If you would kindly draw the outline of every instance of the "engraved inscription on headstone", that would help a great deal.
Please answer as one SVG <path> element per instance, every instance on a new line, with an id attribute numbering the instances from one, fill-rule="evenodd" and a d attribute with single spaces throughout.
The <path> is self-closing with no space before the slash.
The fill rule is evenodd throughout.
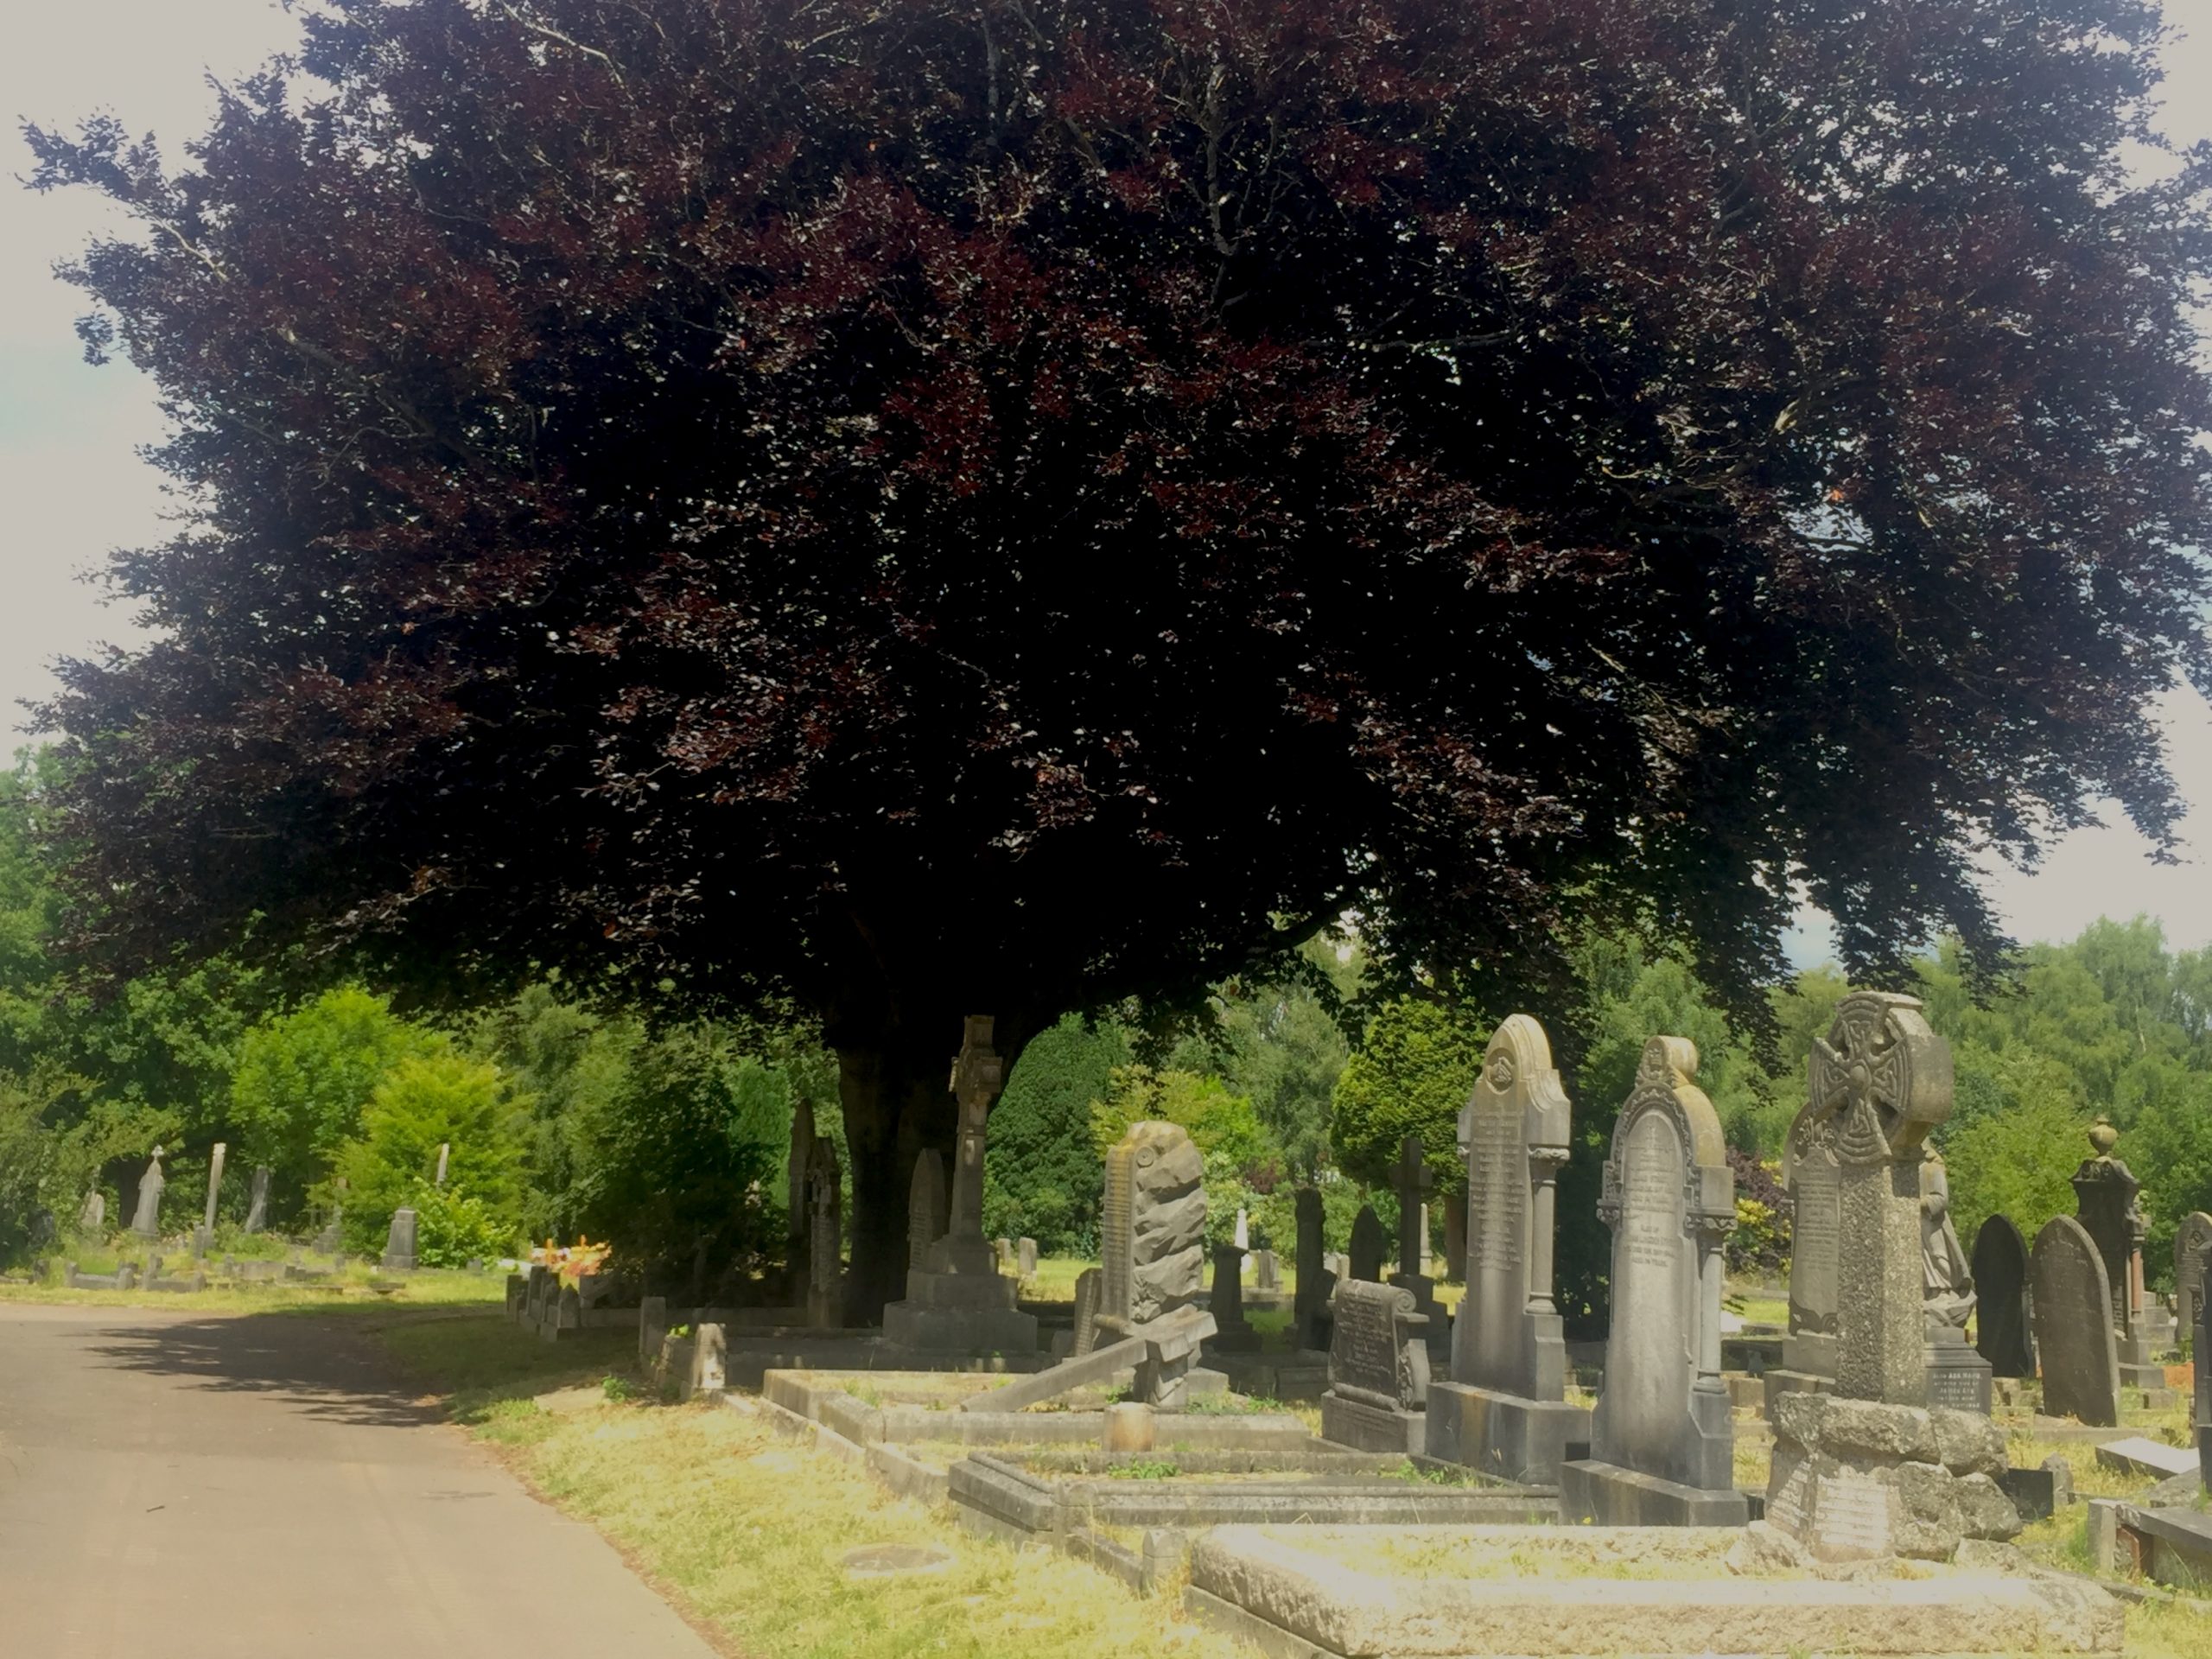
<path id="1" fill-rule="evenodd" d="M 2089 1235 L 2072 1217 L 2054 1217 L 2039 1233 L 2032 1251 L 2033 1313 L 2036 1344 L 2043 1376 L 2043 1409 L 2047 1415 L 2075 1418 L 2085 1424 L 2108 1427 L 2118 1425 L 2118 1361 L 2108 1274 Z"/>

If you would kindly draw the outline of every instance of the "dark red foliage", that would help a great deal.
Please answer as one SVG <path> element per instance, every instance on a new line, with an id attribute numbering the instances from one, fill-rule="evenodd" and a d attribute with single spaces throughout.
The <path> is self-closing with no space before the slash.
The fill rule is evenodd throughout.
<path id="1" fill-rule="evenodd" d="M 167 632 L 149 650 L 73 670 L 51 717 L 84 761 L 62 804 L 81 840 L 87 950 L 110 964 L 252 937 L 636 968 L 698 998 L 779 982 L 818 1009 L 876 1087 L 937 1100 L 961 1012 L 997 1011 L 1010 1040 L 1066 1006 L 1199 984 L 1354 906 L 1382 962 L 1544 978 L 1560 921 L 1630 912 L 1698 941 L 1708 979 L 1738 994 L 1774 970 L 1793 876 L 1837 915 L 1851 965 L 1877 974 L 1943 925 L 1994 944 L 1970 859 L 1990 844 L 2020 857 L 2110 794 L 2156 838 L 2177 810 L 2145 705 L 2180 671 L 2207 675 L 2207 402 L 2187 306 L 2206 256 L 2202 160 L 2146 188 L 2122 175 L 2120 146 L 2142 136 L 2157 11 L 2136 0 L 333 0 L 298 61 L 240 91 L 181 172 L 110 126 L 35 138 L 41 186 L 87 181 L 136 207 L 151 234 L 93 248 L 80 273 L 111 338 L 160 380 L 179 428 L 162 459 L 200 514 L 170 545 L 121 557 L 117 576 Z M 893 1211 L 916 1140 L 911 1116 L 881 1141 Z"/>

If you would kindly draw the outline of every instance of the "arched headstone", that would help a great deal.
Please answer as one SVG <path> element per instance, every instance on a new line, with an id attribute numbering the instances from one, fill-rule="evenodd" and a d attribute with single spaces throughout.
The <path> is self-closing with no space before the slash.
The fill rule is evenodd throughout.
<path id="1" fill-rule="evenodd" d="M 2037 1237 L 2031 1255 L 2034 1336 L 2043 1377 L 2043 1409 L 2048 1416 L 2073 1417 L 2088 1426 L 2117 1426 L 2120 1379 L 2110 1285 L 2107 1268 L 2089 1233 L 2074 1217 L 2060 1216 L 2049 1222 Z"/>
<path id="2" fill-rule="evenodd" d="M 2036 1373 L 2029 1296 L 2029 1262 L 2026 1242 L 2010 1217 L 1999 1213 L 1986 1219 L 1976 1234 L 1970 1266 L 1979 1298 L 1975 1312 L 1977 1351 L 1990 1364 L 1993 1376 L 2010 1378 L 2031 1378 Z"/>

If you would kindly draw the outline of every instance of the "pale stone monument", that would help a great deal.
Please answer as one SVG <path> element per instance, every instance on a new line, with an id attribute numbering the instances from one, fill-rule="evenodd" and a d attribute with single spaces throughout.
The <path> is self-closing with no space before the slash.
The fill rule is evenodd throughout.
<path id="1" fill-rule="evenodd" d="M 409 1206 L 395 1210 L 391 1221 L 386 1245 L 381 1259 L 381 1266 L 386 1271 L 413 1271 L 416 1266 L 418 1218 L 416 1211 Z"/>
<path id="2" fill-rule="evenodd" d="M 1971 1265 L 1979 1298 L 1976 1307 L 1976 1348 L 1997 1377 L 2032 1378 L 2037 1371 L 2031 1328 L 2027 1247 L 2018 1228 L 2009 1217 L 1999 1213 L 1986 1219 L 1976 1234 Z"/>
<path id="3" fill-rule="evenodd" d="M 1977 1304 L 1974 1281 L 1950 1216 L 1947 1169 L 1933 1144 L 1923 1146 L 1921 1170 L 1921 1221 L 1924 1325 L 1927 1344 L 1927 1400 L 1929 1404 L 1988 1414 L 1992 1401 L 1992 1364 L 1966 1342 L 1965 1327 Z"/>
<path id="4" fill-rule="evenodd" d="M 153 1149 L 149 1165 L 139 1183 L 137 1200 L 131 1231 L 141 1238 L 151 1239 L 158 1236 L 160 1230 L 160 1200 L 167 1182 L 160 1164 L 165 1150 L 157 1144 Z"/>
<path id="5" fill-rule="evenodd" d="M 450 1143 L 441 1143 L 439 1149 L 433 1185 L 442 1189 L 447 1182 L 450 1149 Z"/>
<path id="6" fill-rule="evenodd" d="M 1428 1411 L 1428 1455 L 1532 1484 L 1555 1484 L 1568 1442 L 1588 1442 L 1590 1412 L 1563 1402 L 1567 1368 L 1561 1319 L 1554 1303 L 1552 1281 L 1556 1174 L 1568 1157 L 1571 1109 L 1541 1024 L 1529 1015 L 1514 1014 L 1500 1025 L 1490 1045 L 1481 1076 L 1459 1119 L 1458 1134 L 1468 1173 L 1467 1287 L 1452 1332 L 1451 1379 L 1431 1386 Z"/>
<path id="7" fill-rule="evenodd" d="M 1256 1292 L 1273 1294 L 1280 1292 L 1280 1268 L 1276 1253 L 1270 1248 L 1263 1248 L 1253 1253 L 1255 1287 Z"/>
<path id="8" fill-rule="evenodd" d="M 1734 1488 L 1732 1402 L 1720 1378 L 1723 1242 L 1736 1224 L 1734 1184 L 1719 1117 L 1695 1081 L 1700 1057 L 1686 1039 L 1661 1037 L 1646 1043 L 1633 1090 L 1619 1113 L 1603 1177 L 1599 1213 L 1612 1230 L 1611 1314 L 1601 1397 L 1592 1415 L 1590 1458 L 1564 1465 L 1560 1476 L 1562 1517 L 1611 1525 L 1742 1526 L 1749 1519 L 1748 1503 Z"/>
<path id="9" fill-rule="evenodd" d="M 2118 1426 L 2120 1376 L 2110 1281 L 2107 1268 L 2090 1234 L 2074 1217 L 2055 1217 L 2037 1237 L 2032 1254 L 2034 1335 L 2043 1380 L 2043 1411 L 2050 1416 L 2075 1418 L 2087 1426 Z"/>
<path id="10" fill-rule="evenodd" d="M 923 1149 L 917 1159 L 910 1186 L 909 1213 L 909 1271 L 925 1268 L 928 1250 L 945 1232 L 947 1201 L 942 1155 L 933 1147 Z"/>
<path id="11" fill-rule="evenodd" d="M 1336 1279 L 1325 1264 L 1324 1208 L 1320 1192 L 1311 1187 L 1301 1187 L 1294 1193 L 1297 1278 L 1294 1296 L 1294 1345 L 1297 1350 L 1309 1351 L 1325 1350 L 1329 1346 L 1328 1309 Z"/>
<path id="12" fill-rule="evenodd" d="M 1322 1400 L 1322 1434 L 1326 1440 L 1362 1450 L 1421 1455 L 1426 1450 L 1429 1368 L 1425 1317 L 1418 1310 L 1412 1292 L 1398 1286 L 1385 1286 L 1353 1277 L 1337 1286 L 1327 1388 Z"/>
<path id="13" fill-rule="evenodd" d="M 343 1203 L 349 1186 L 347 1179 L 340 1176 L 334 1182 L 333 1203 L 328 1220 L 325 1227 L 314 1242 L 315 1248 L 318 1252 L 335 1255 L 342 1247 Z"/>
<path id="14" fill-rule="evenodd" d="M 105 1232 L 106 1219 L 106 1206 L 104 1194 L 96 1190 L 87 1193 L 78 1218 L 78 1230 L 81 1236 L 95 1237 Z"/>
<path id="15" fill-rule="evenodd" d="M 272 1173 L 270 1166 L 263 1166 L 254 1168 L 251 1181 L 249 1210 L 242 1230 L 248 1236 L 257 1235 L 266 1228 L 269 1196 Z"/>
<path id="16" fill-rule="evenodd" d="M 1249 1211 L 1241 1205 L 1236 1214 L 1233 1234 L 1233 1243 L 1239 1250 L 1249 1251 Z"/>
<path id="17" fill-rule="evenodd" d="M 226 1154 L 226 1145 L 219 1141 L 212 1148 L 202 1224 L 194 1235 L 194 1256 L 204 1256 L 211 1248 L 220 1185 Z"/>
<path id="18" fill-rule="evenodd" d="M 1167 1335 L 1169 1317 L 1195 1307 L 1204 1288 L 1205 1206 L 1203 1159 L 1183 1128 L 1163 1122 L 1139 1122 L 1106 1154 L 1101 1246 L 1103 1270 L 1100 1310 L 1093 1324 L 1104 1337 L 1125 1339 L 1150 1335 L 1157 1338 L 1136 1364 L 1136 1398 L 1162 1409 L 1179 1410 L 1187 1396 L 1188 1371 L 1198 1356 L 1198 1340 L 1215 1333 L 1212 1318 L 1188 1326 L 1197 1336 Z"/>
<path id="19" fill-rule="evenodd" d="M 924 1267 L 908 1271 L 906 1299 L 884 1309 L 884 1336 L 888 1342 L 921 1350 L 1028 1354 L 1038 1349 L 1036 1319 L 1016 1309 L 1018 1282 L 1001 1273 L 992 1244 L 982 1234 L 982 1216 L 988 1113 L 1003 1085 L 1003 1063 L 992 1046 L 994 1020 L 988 1016 L 969 1016 L 948 1086 L 958 1106 L 958 1135 L 946 1232 L 929 1245 Z"/>
<path id="20" fill-rule="evenodd" d="M 834 1143 L 826 1137 L 817 1137 L 812 1144 L 807 1172 L 807 1198 L 810 1230 L 807 1323 L 817 1327 L 834 1328 L 843 1325 L 841 1169 Z"/>
<path id="21" fill-rule="evenodd" d="M 1027 1278 L 1034 1275 L 1038 1270 L 1039 1249 L 1035 1239 L 1024 1236 L 1015 1242 L 1015 1268 L 1020 1277 Z"/>
<path id="22" fill-rule="evenodd" d="M 1100 1306 L 1103 1278 L 1103 1268 L 1089 1268 L 1078 1274 L 1074 1289 L 1073 1341 L 1071 1351 L 1073 1356 L 1087 1356 L 1096 1344 L 1096 1318 Z"/>
<path id="23" fill-rule="evenodd" d="M 2071 1180 L 2077 1196 L 2077 1219 L 2094 1243 L 2107 1275 L 2121 1385 L 2148 1389 L 2163 1389 L 2165 1378 L 2145 1331 L 2139 1271 L 2139 1251 L 2148 1226 L 2139 1203 L 2140 1184 L 2124 1160 L 2113 1155 L 2119 1131 L 2101 1117 L 2088 1132 L 2094 1155 L 2081 1163 Z"/>
<path id="24" fill-rule="evenodd" d="M 1363 1205 L 1355 1216 L 1348 1245 L 1349 1278 L 1376 1284 L 1382 1281 L 1386 1248 L 1385 1236 L 1377 1214 L 1371 1205 Z"/>
<path id="25" fill-rule="evenodd" d="M 2187 1215 L 2177 1228 L 2175 1257 L 2176 1314 L 2183 1328 L 2193 1334 L 2200 1321 L 2200 1308 L 2205 1298 L 2209 1268 L 2212 1268 L 2212 1215 L 2201 1211 Z M 2199 1357 L 2199 1370 L 2212 1369 L 2212 1357 L 2201 1347 L 2193 1351 Z"/>
<path id="26" fill-rule="evenodd" d="M 1214 1248 L 1212 1286 L 1209 1306 L 1216 1324 L 1216 1333 L 1209 1341 L 1209 1346 L 1224 1352 L 1255 1352 L 1260 1347 L 1260 1334 L 1245 1318 L 1242 1301 L 1243 1249 L 1232 1243 Z"/>

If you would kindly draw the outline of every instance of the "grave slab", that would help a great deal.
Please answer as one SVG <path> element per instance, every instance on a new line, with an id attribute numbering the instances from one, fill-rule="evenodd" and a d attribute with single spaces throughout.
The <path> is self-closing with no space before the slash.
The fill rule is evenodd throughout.
<path id="1" fill-rule="evenodd" d="M 2197 1452 L 2176 1448 L 2138 1435 L 2099 1445 L 2094 1451 L 2099 1465 L 2124 1474 L 2161 1479 L 2183 1475 L 2197 1475 L 2202 1470 Z"/>

